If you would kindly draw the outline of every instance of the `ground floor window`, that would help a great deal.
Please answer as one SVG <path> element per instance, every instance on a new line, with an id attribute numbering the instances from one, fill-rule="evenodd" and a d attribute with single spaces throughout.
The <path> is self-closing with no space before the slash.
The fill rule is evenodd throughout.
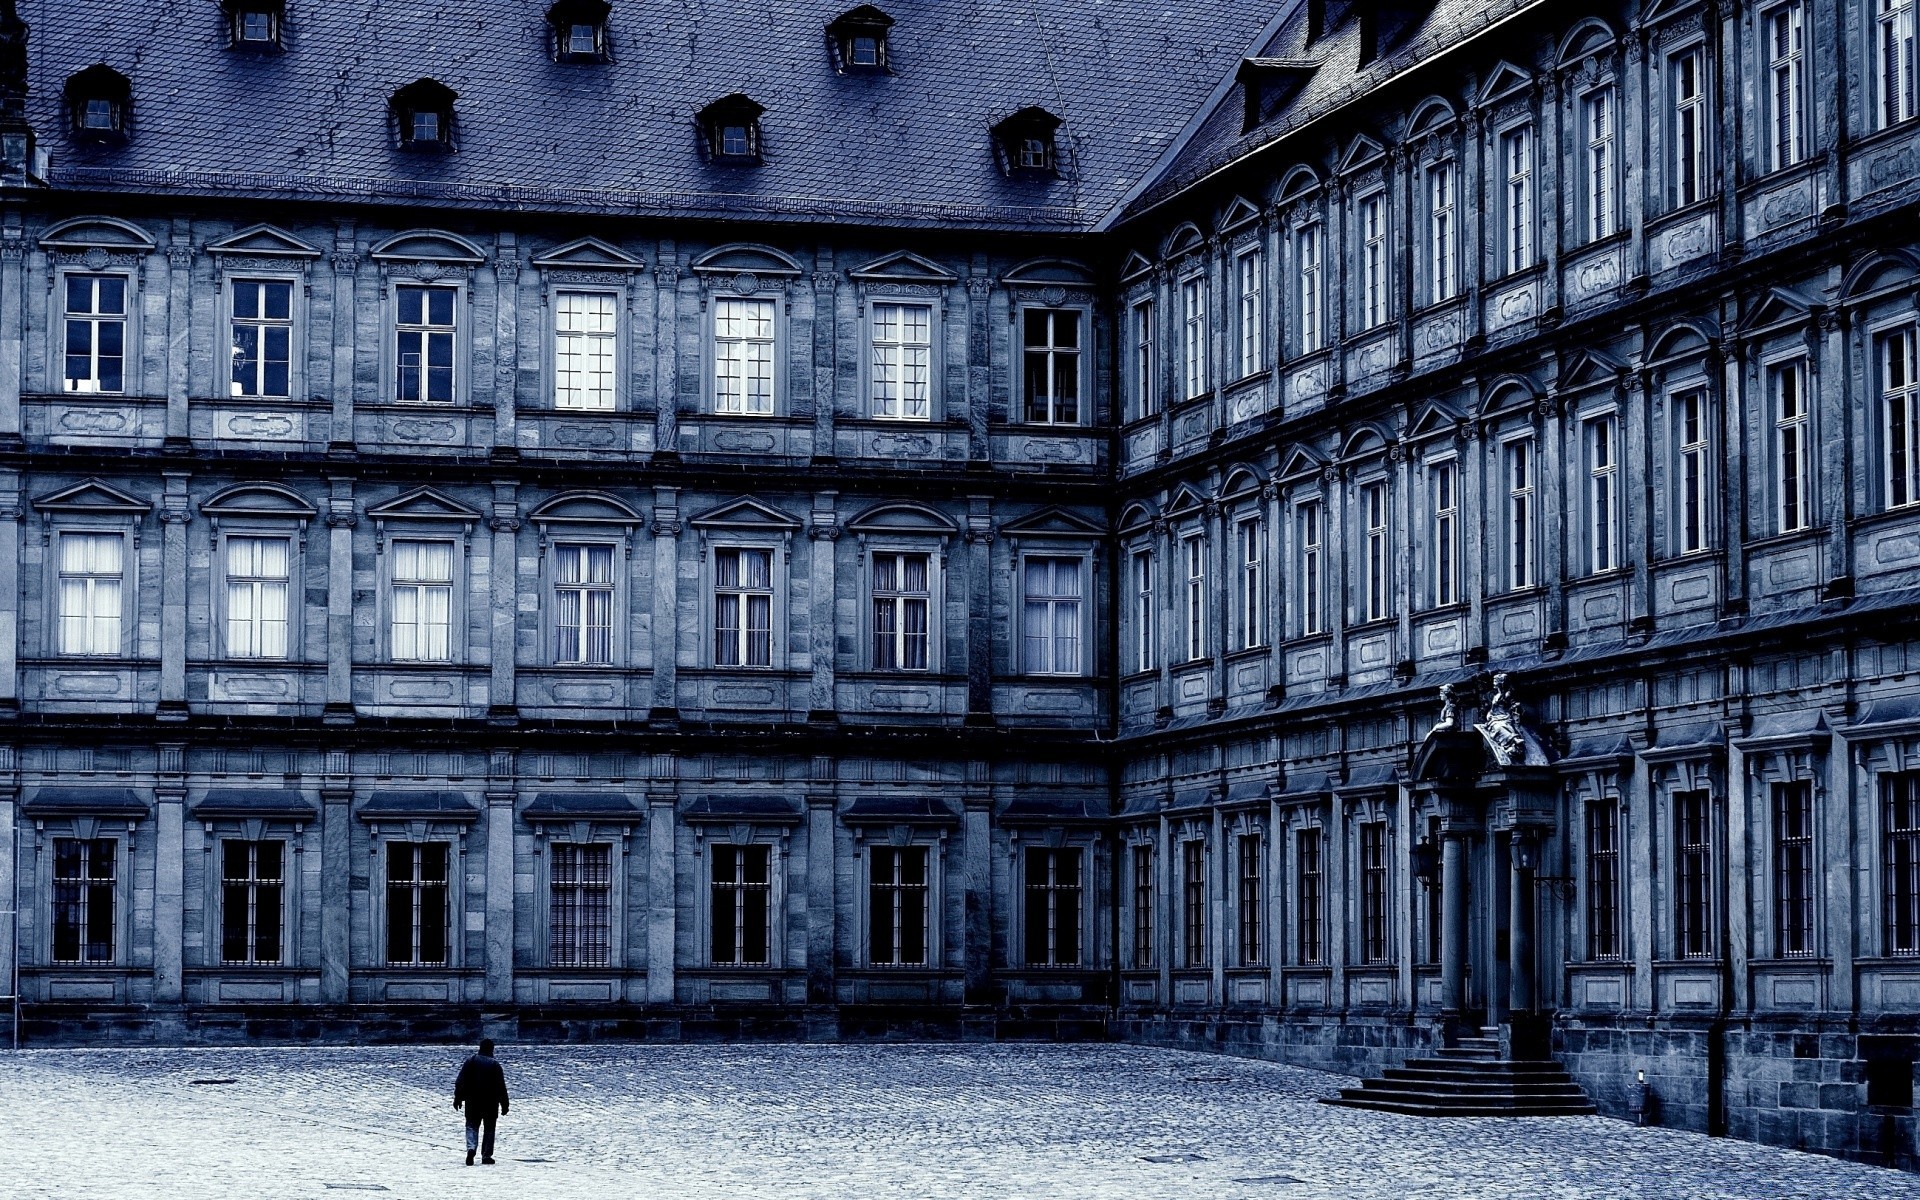
<path id="1" fill-rule="evenodd" d="M 1360 896 L 1361 956 L 1363 963 L 1386 962 L 1388 945 L 1387 895 L 1388 890 L 1387 827 L 1384 822 L 1368 822 L 1360 826 L 1360 862 L 1361 892 Z"/>
<path id="2" fill-rule="evenodd" d="M 869 963 L 881 965 L 925 965 L 928 960 L 929 928 L 929 849 L 922 847 L 874 847 L 870 853 L 869 925 Z"/>
<path id="3" fill-rule="evenodd" d="M 1182 842 L 1184 965 L 1190 968 L 1204 966 L 1206 962 L 1206 903 L 1204 863 L 1205 844 L 1197 839 Z"/>
<path id="4" fill-rule="evenodd" d="M 221 842 L 222 898 L 222 961 L 231 964 L 280 964 L 283 960 L 283 914 L 285 841 L 228 839 Z"/>
<path id="5" fill-rule="evenodd" d="M 763 965 L 770 962 L 771 848 L 764 845 L 716 845 L 711 848 L 712 873 L 711 892 L 710 960 L 715 965 Z"/>
<path id="6" fill-rule="evenodd" d="M 387 962 L 392 965 L 445 965 L 449 960 L 449 844 L 442 842 L 389 842 L 387 848 Z"/>
<path id="7" fill-rule="evenodd" d="M 1032 966 L 1078 966 L 1081 962 L 1082 928 L 1083 852 L 1077 848 L 1035 848 L 1027 850 L 1024 892 L 1025 910 L 1025 962 Z"/>
<path id="8" fill-rule="evenodd" d="M 1257 966 L 1264 958 L 1264 933 L 1261 859 L 1262 839 L 1255 833 L 1238 838 L 1238 905 L 1240 966 Z"/>
<path id="9" fill-rule="evenodd" d="M 1587 812 L 1587 924 L 1589 957 L 1593 959 L 1616 959 L 1622 956 L 1620 923 L 1619 862 L 1620 858 L 1618 801 L 1608 799 L 1589 804 Z"/>
<path id="10" fill-rule="evenodd" d="M 1882 775 L 1885 816 L 1883 865 L 1885 902 L 1884 933 L 1886 953 L 1898 955 L 1920 954 L 1920 771 Z"/>
<path id="11" fill-rule="evenodd" d="M 606 844 L 579 844 L 557 843 L 550 846 L 550 959 L 553 966 L 574 967 L 598 967 L 611 965 L 611 847 Z"/>
<path id="12" fill-rule="evenodd" d="M 54 842 L 52 960 L 58 963 L 112 963 L 115 955 L 116 839 L 57 838 Z"/>
<path id="13" fill-rule="evenodd" d="M 1134 967 L 1146 968 L 1153 966 L 1154 918 L 1155 890 L 1153 877 L 1154 863 L 1153 847 L 1144 844 L 1132 846 Z"/>

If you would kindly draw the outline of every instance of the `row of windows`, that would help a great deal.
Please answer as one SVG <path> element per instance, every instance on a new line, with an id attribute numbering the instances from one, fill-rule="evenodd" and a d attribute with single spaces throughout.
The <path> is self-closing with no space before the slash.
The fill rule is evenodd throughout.
<path id="1" fill-rule="evenodd" d="M 469 373 L 464 364 L 461 291 L 454 286 L 399 284 L 393 291 L 391 400 L 411 404 L 464 403 Z M 709 343 L 713 411 L 741 415 L 774 415 L 779 409 L 782 307 L 771 297 L 718 297 L 713 304 Z M 566 410 L 611 411 L 618 407 L 622 356 L 618 297 L 611 292 L 560 289 L 552 299 L 552 406 Z M 923 421 L 933 420 L 937 314 L 933 304 L 881 301 L 869 305 L 867 413 L 877 419 Z M 68 273 L 65 279 L 63 390 L 71 393 L 120 394 L 128 388 L 129 281 L 122 275 Z M 229 281 L 230 395 L 287 399 L 293 395 L 295 350 L 294 284 L 291 280 L 239 278 Z M 1022 407 L 1017 418 L 1032 423 L 1075 425 L 1084 421 L 1084 309 L 1029 308 L 1024 310 Z"/>

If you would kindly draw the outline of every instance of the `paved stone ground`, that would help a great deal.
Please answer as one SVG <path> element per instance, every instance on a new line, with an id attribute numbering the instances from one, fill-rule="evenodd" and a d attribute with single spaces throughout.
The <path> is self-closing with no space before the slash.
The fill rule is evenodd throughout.
<path id="1" fill-rule="evenodd" d="M 1296 1200 L 1361 1197 L 1666 1197 L 1867 1200 L 1920 1197 L 1920 1177 L 1811 1155 L 1594 1118 L 1434 1120 L 1333 1109 L 1314 1102 L 1347 1080 L 1328 1074 L 1238 1059 L 1117 1046 L 964 1045 L 503 1046 L 501 1056 L 516 1100 L 501 1124 L 500 1166 L 466 1168 L 449 1088 L 464 1047 L 31 1051 L 0 1054 L 0 1197 L 146 1197 L 439 1197 L 898 1200 L 945 1198 Z"/>

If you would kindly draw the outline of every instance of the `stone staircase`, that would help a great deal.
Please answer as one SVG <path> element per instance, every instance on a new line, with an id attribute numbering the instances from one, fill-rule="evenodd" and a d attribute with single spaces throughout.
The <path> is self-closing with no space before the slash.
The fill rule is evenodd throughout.
<path id="1" fill-rule="evenodd" d="M 1497 1029 L 1482 1029 L 1480 1036 L 1458 1037 L 1456 1045 L 1437 1049 L 1433 1058 L 1410 1060 L 1402 1067 L 1386 1069 L 1382 1078 L 1365 1079 L 1360 1087 L 1342 1089 L 1340 1096 L 1322 1099 L 1323 1104 L 1412 1115 L 1456 1117 L 1590 1115 L 1597 1111 L 1583 1091 L 1557 1062 L 1501 1059 Z"/>

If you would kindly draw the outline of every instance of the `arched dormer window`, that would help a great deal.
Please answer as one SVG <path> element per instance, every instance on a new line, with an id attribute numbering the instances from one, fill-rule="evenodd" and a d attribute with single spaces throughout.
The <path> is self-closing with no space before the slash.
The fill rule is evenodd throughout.
<path id="1" fill-rule="evenodd" d="M 128 78 L 105 64 L 96 64 L 70 77 L 65 90 L 73 131 L 77 137 L 99 140 L 111 140 L 124 137 L 130 124 L 131 88 Z"/>
<path id="2" fill-rule="evenodd" d="M 604 62 L 609 60 L 608 39 L 608 20 L 611 5 L 606 0 L 559 0 L 548 9 L 547 18 L 554 40 L 554 57 L 556 61 L 581 63 Z"/>
<path id="3" fill-rule="evenodd" d="M 765 111 L 764 107 L 743 94 L 735 93 L 710 104 L 697 114 L 711 162 L 727 165 L 755 165 L 762 160 L 762 136 L 760 118 Z"/>
<path id="4" fill-rule="evenodd" d="M 453 146 L 455 92 L 437 81 L 423 78 L 396 91 L 390 101 L 401 147 L 414 149 L 449 149 Z"/>
<path id="5" fill-rule="evenodd" d="M 221 0 L 227 18 L 230 45 L 236 49 L 257 50 L 278 50 L 283 46 L 284 0 Z"/>
<path id="6" fill-rule="evenodd" d="M 841 15 L 826 28 L 835 56 L 836 69 L 842 74 L 857 73 L 885 74 L 890 72 L 888 36 L 894 22 L 892 17 L 872 5 L 862 5 Z"/>
<path id="7" fill-rule="evenodd" d="M 1028 106 L 1007 117 L 991 129 L 1003 171 L 1010 176 L 1034 178 L 1059 176 L 1060 168 L 1056 134 L 1061 122 L 1059 118 L 1039 106 Z"/>

